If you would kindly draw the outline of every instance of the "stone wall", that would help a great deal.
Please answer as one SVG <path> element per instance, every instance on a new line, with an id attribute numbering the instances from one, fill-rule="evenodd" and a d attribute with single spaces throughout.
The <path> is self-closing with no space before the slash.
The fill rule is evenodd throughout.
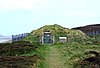
<path id="1" fill-rule="evenodd" d="M 82 31 L 88 35 L 100 35 L 100 24 L 96 24 L 92 25 L 89 25 L 81 27 L 71 28 L 73 29 L 77 29 Z"/>

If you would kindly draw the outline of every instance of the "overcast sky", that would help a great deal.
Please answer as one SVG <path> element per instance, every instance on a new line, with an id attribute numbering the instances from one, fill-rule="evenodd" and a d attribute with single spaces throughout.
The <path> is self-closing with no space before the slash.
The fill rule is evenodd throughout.
<path id="1" fill-rule="evenodd" d="M 13 34 L 17 34 L 31 32 L 31 31 L 40 27 L 44 25 L 53 24 L 58 24 L 68 28 L 71 28 L 81 26 L 92 24 L 100 24 L 100 0 L 0 0 L 0 34 L 4 35 L 8 35 L 8 36 Z"/>

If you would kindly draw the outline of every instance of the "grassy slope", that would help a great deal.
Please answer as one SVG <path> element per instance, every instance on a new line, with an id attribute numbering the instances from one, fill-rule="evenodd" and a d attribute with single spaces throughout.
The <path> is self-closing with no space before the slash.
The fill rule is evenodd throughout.
<path id="1" fill-rule="evenodd" d="M 89 55 L 85 55 L 85 52 L 94 51 L 100 52 L 100 46 L 98 45 L 87 45 L 73 44 L 66 44 L 68 45 L 61 46 L 60 49 L 63 54 L 63 57 L 66 57 L 63 59 L 67 59 L 65 61 L 65 65 L 66 65 L 70 66 L 68 68 L 72 67 L 70 68 L 72 68 L 74 64 L 79 62 L 80 61 L 85 59 L 83 58 L 91 57 Z"/>
<path id="2" fill-rule="evenodd" d="M 36 64 L 37 59 L 39 59 L 39 56 L 37 56 L 38 54 L 36 50 L 38 46 L 34 44 L 35 45 L 28 43 L 30 42 L 15 42 L 13 43 L 1 43 L 0 46 L 0 68 L 29 68 L 34 67 L 35 62 Z"/>
<path id="3" fill-rule="evenodd" d="M 85 52 L 92 51 L 96 51 L 100 52 L 100 46 L 98 45 L 87 45 L 73 44 L 69 44 L 63 45 L 64 44 L 60 45 L 48 46 L 45 46 L 45 50 L 44 48 L 42 52 L 42 47 L 40 53 L 43 52 L 41 53 L 45 55 L 41 55 L 44 57 L 44 60 L 42 60 L 38 61 L 37 67 L 35 68 L 75 68 L 72 66 L 76 65 L 74 64 L 80 62 L 78 61 L 85 59 L 83 58 L 89 57 L 89 55 L 85 55 Z"/>
<path id="4" fill-rule="evenodd" d="M 30 68 L 34 67 L 34 65 L 36 61 L 37 58 L 34 56 L 0 56 L 0 68 Z"/>

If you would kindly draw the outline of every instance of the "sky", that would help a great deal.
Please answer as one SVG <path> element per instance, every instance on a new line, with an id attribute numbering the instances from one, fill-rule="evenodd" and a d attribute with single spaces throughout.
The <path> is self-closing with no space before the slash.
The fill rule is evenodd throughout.
<path id="1" fill-rule="evenodd" d="M 67 28 L 72 28 L 82 26 L 93 24 L 100 24 L 100 0 L 0 0 L 0 34 L 3 35 L 9 36 L 23 33 L 31 32 L 31 31 L 39 28 L 45 25 L 47 25 L 58 24 L 63 26 Z"/>

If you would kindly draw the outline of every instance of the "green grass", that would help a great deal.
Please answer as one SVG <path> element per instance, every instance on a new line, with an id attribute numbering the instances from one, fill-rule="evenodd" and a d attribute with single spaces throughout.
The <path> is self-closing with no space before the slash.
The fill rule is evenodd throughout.
<path id="1" fill-rule="evenodd" d="M 23 42 L 24 43 L 16 42 L 14 43 L 4 43 L 0 44 L 0 56 L 19 56 L 23 54 L 27 54 L 32 52 L 35 51 L 37 46 L 36 46 L 32 44 Z"/>
<path id="2" fill-rule="evenodd" d="M 47 59 L 51 59 L 51 60 L 55 58 L 55 63 L 53 63 L 57 65 L 58 63 L 59 67 L 63 65 L 63 67 L 61 68 L 74 68 L 73 65 L 74 67 L 76 62 L 77 63 L 81 60 L 85 59 L 86 58 L 90 56 L 88 55 L 86 55 L 85 52 L 94 51 L 100 52 L 100 45 L 89 45 L 75 44 L 58 44 L 53 46 L 45 45 L 39 49 L 39 52 L 38 52 L 40 56 L 42 56 L 44 59 L 38 61 L 37 64 L 37 68 L 50 68 L 50 64 L 53 62 Z M 56 53 L 57 52 L 51 51 L 54 50 L 58 52 L 58 54 L 57 54 Z M 57 57 L 59 60 L 59 61 L 56 59 Z M 55 54 L 56 54 L 57 55 L 53 55 Z M 56 66 L 55 68 L 57 68 Z M 59 64 L 60 63 L 62 64 Z"/>
<path id="3" fill-rule="evenodd" d="M 16 56 L 16 54 L 19 56 L 26 56 L 30 57 L 31 56 L 35 56 L 33 55 L 38 56 L 34 59 L 36 59 L 36 63 L 34 63 L 35 67 L 36 68 L 60 68 L 58 67 L 63 68 L 75 68 L 74 66 L 81 60 L 83 60 L 88 57 L 90 57 L 90 55 L 86 55 L 85 53 L 91 51 L 95 51 L 100 52 L 100 44 L 96 45 L 92 45 L 88 44 L 84 45 L 86 44 L 81 44 L 73 42 L 73 43 L 60 44 L 50 45 L 43 45 L 35 46 L 31 44 L 27 43 L 23 44 L 23 43 L 18 44 L 20 43 L 14 43 L 10 45 L 11 44 L 7 44 L 7 47 L 6 44 L 2 44 L 1 43 L 2 47 L 1 45 L 0 48 L 2 48 L 0 52 L 1 54 L 2 55 L 7 56 L 11 56 L 12 53 L 12 56 Z M 21 49 L 19 48 L 23 49 L 22 51 L 16 50 L 17 49 Z M 16 49 L 14 50 L 14 51 L 11 49 Z M 1 53 L 3 52 L 5 51 L 5 53 Z M 4 46 L 2 45 L 6 45 Z"/>
<path id="4" fill-rule="evenodd" d="M 37 47 L 37 45 L 29 43 L 30 42 L 14 42 L 12 43 L 1 43 L 0 46 L 0 68 L 30 68 L 34 67 L 34 65 L 39 58 L 37 49 L 39 49 L 37 48 L 41 46 L 39 44 Z"/>
<path id="5" fill-rule="evenodd" d="M 65 61 L 65 65 L 67 65 L 67 68 L 72 68 L 74 67 L 72 66 L 76 63 L 78 63 L 78 61 L 82 60 L 87 57 L 89 57 L 89 55 L 86 55 L 85 52 L 94 51 L 100 52 L 100 45 L 85 45 L 77 44 L 79 45 L 73 44 L 67 44 L 65 45 L 58 45 L 60 49 L 61 53 L 62 51 L 63 56 L 61 57 L 63 57 Z M 68 66 L 69 66 L 70 67 L 68 67 Z"/>
<path id="6" fill-rule="evenodd" d="M 43 45 L 37 49 L 36 54 L 42 58 L 38 60 L 35 66 L 35 68 L 47 68 L 47 64 L 45 62 L 46 59 L 45 59 L 47 56 L 47 51 L 49 51 L 49 47 L 51 46 L 48 45 Z"/>

